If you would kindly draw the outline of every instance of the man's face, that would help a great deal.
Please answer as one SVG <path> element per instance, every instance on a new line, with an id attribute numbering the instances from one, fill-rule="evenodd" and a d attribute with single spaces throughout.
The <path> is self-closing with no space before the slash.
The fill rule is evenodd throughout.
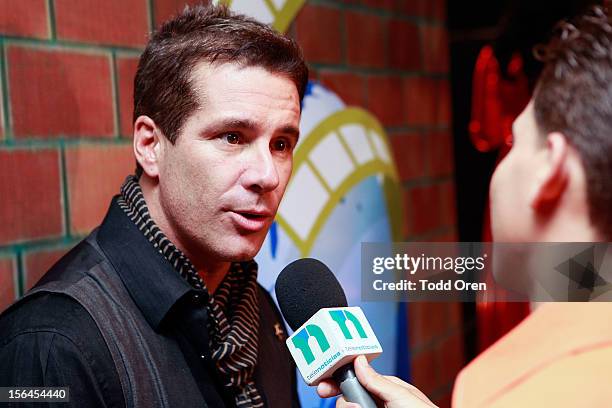
<path id="1" fill-rule="evenodd" d="M 540 138 L 534 117 L 533 102 L 530 103 L 515 121 L 513 127 L 513 146 L 509 152 L 496 168 L 491 181 L 490 190 L 491 222 L 493 238 L 499 242 L 529 242 L 537 240 L 537 231 L 536 215 L 531 205 L 537 186 L 537 165 L 547 152 Z"/>
<path id="2" fill-rule="evenodd" d="M 197 264 L 206 259 L 213 261 L 234 261 L 251 259 L 256 255 L 274 218 L 292 171 L 292 151 L 297 142 L 300 113 L 300 102 L 295 84 L 287 78 L 258 67 L 241 67 L 235 64 L 211 65 L 203 63 L 196 66 L 192 75 L 194 87 L 198 95 L 200 108 L 187 119 L 174 145 L 162 138 L 159 176 L 160 204 L 175 238 Z"/>

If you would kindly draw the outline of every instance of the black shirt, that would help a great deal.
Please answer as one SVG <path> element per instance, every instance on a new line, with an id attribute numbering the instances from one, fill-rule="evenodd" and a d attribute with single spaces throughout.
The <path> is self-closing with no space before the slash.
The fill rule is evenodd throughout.
<path id="1" fill-rule="evenodd" d="M 234 406 L 234 398 L 226 388 L 221 386 L 209 350 L 206 324 L 208 317 L 205 306 L 208 293 L 191 287 L 153 247 L 113 200 L 108 215 L 98 231 L 92 234 L 100 248 L 93 250 L 91 242 L 83 241 L 59 261 L 43 278 L 37 286 L 51 281 L 69 279 L 107 258 L 114 267 L 141 314 L 155 332 L 177 342 L 200 392 L 210 407 Z M 65 295 L 42 292 L 12 306 L 0 316 L 0 386 L 69 386 L 71 405 L 78 406 L 125 407 L 120 379 L 104 337 L 88 312 L 75 300 Z M 290 362 L 284 339 L 274 337 L 275 326 L 283 322 L 268 293 L 260 286 L 260 344 L 254 380 L 264 398 L 277 399 L 276 383 L 285 383 L 290 389 L 279 390 L 285 395 L 289 394 L 292 406 L 299 406 L 294 369 L 290 378 L 275 378 Z M 268 406 L 276 406 L 278 402 L 265 400 Z M 79 271 L 66 271 L 77 264 Z"/>
<path id="2" fill-rule="evenodd" d="M 51 294 L 42 294 L 9 314 L 0 322 L 0 385 L 5 386 L 40 386 L 57 387 L 70 385 L 70 400 L 75 405 L 91 407 L 103 406 L 110 407 L 121 407 L 125 406 L 119 380 L 109 351 L 92 318 L 78 302 L 66 296 Z"/>

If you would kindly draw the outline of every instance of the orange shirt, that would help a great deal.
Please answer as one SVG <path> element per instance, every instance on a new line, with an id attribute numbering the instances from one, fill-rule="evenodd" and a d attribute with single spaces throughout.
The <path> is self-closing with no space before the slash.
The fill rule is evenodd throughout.
<path id="1" fill-rule="evenodd" d="M 594 302 L 590 303 L 551 303 L 542 305 L 513 330 L 494 344 L 463 369 L 457 379 L 453 395 L 453 408 L 496 407 L 612 407 L 612 303 Z"/>

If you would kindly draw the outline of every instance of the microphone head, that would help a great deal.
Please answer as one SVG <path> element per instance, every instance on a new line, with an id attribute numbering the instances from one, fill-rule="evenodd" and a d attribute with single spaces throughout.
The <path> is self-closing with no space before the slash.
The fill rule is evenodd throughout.
<path id="1" fill-rule="evenodd" d="M 334 275 L 324 263 L 312 258 L 304 258 L 294 261 L 285 267 L 276 280 L 275 289 L 276 296 L 282 313 L 291 328 L 295 331 L 319 310 L 323 308 L 338 307 L 347 307 L 346 297 L 342 288 Z"/>

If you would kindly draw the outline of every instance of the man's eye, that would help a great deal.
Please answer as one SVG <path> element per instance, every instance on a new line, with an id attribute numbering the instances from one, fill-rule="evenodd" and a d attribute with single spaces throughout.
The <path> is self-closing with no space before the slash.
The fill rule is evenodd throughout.
<path id="1" fill-rule="evenodd" d="M 273 150 L 282 152 L 290 150 L 291 146 L 289 142 L 287 140 L 283 139 L 278 139 L 273 142 Z"/>
<path id="2" fill-rule="evenodd" d="M 227 133 L 222 136 L 222 139 L 228 143 L 229 144 L 239 144 L 241 140 L 240 136 L 236 133 Z"/>

